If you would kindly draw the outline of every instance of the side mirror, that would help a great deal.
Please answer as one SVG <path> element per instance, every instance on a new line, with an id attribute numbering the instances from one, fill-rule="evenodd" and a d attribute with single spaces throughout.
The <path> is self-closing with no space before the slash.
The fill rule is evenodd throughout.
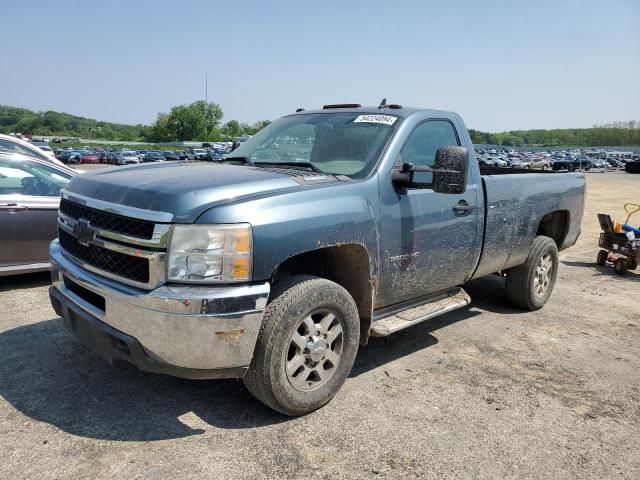
<path id="1" fill-rule="evenodd" d="M 416 165 L 412 163 L 404 163 L 401 170 L 392 170 L 392 182 L 401 186 L 409 186 L 413 184 L 413 176 L 414 172 L 429 172 L 433 173 L 433 180 L 430 186 L 434 192 L 456 194 L 462 193 L 466 190 L 468 163 L 468 152 L 466 148 L 455 146 L 438 148 L 433 168 L 423 165 Z"/>
<path id="2" fill-rule="evenodd" d="M 437 150 L 433 171 L 433 191 L 440 193 L 461 194 L 466 190 L 468 165 L 469 160 L 467 148 L 453 146 L 441 148 Z"/>

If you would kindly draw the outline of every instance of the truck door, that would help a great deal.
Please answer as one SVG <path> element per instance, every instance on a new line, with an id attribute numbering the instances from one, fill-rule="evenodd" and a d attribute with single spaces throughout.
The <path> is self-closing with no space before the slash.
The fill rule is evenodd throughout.
<path id="1" fill-rule="evenodd" d="M 381 198 L 381 220 L 380 231 L 381 275 L 376 304 L 377 308 L 409 300 L 464 283 L 471 276 L 481 245 L 481 234 L 478 230 L 479 215 L 478 198 L 480 186 L 475 183 L 470 174 L 466 191 L 461 194 L 446 194 L 434 192 L 431 187 L 432 173 L 415 172 L 414 183 L 406 188 L 399 188 L 392 183 L 390 178 L 380 178 Z M 403 163 L 433 166 L 437 149 L 446 146 L 461 145 L 453 123 L 447 120 L 427 120 L 417 125 L 407 139 L 394 166 L 400 168 Z"/>

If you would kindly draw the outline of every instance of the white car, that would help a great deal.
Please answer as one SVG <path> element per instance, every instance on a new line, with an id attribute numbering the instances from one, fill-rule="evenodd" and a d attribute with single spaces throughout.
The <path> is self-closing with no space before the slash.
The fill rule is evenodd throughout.
<path id="1" fill-rule="evenodd" d="M 48 147 L 49 151 L 42 150 L 43 147 L 38 147 L 27 141 L 8 135 L 0 134 L 0 149 L 25 155 L 48 161 L 62 167 L 66 167 L 63 163 L 56 159 L 52 150 Z"/>
<path id="2" fill-rule="evenodd" d="M 37 148 L 38 148 L 47 154 L 47 155 L 52 156 L 55 158 L 55 155 L 52 148 L 48 146 L 37 146 Z"/>

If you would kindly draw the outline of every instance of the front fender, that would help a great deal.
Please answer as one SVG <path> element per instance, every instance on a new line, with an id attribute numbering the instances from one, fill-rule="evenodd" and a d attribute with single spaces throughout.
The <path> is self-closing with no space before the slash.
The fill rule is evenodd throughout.
<path id="1" fill-rule="evenodd" d="M 247 222 L 252 225 L 254 250 L 253 263 L 253 281 L 268 280 L 280 263 L 293 256 L 326 247 L 347 244 L 361 244 L 369 252 L 371 275 L 377 277 L 379 261 L 377 215 L 379 210 L 376 178 L 360 182 L 344 182 L 292 192 L 234 203 L 212 208 L 199 217 L 196 223 L 201 224 L 234 223 Z"/>

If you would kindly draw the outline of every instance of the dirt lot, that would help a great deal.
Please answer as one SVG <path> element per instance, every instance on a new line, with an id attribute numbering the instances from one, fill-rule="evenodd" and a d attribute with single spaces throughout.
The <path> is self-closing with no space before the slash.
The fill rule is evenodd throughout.
<path id="1" fill-rule="evenodd" d="M 361 350 L 351 377 L 332 404 L 304 418 L 288 420 L 255 402 L 238 381 L 190 381 L 141 373 L 129 366 L 113 368 L 70 340 L 47 300 L 47 275 L 0 279 L 0 478 L 174 478 L 552 478 L 640 478 L 640 272 L 617 278 L 610 267 L 595 267 L 598 230 L 596 212 L 603 211 L 620 218 L 624 201 L 640 201 L 640 175 L 590 174 L 583 233 L 577 245 L 562 253 L 558 283 L 549 304 L 539 312 L 524 313 L 506 306 L 501 278 L 495 277 L 474 282 L 467 288 L 475 302 L 469 307 L 385 339 L 375 339 Z"/>

